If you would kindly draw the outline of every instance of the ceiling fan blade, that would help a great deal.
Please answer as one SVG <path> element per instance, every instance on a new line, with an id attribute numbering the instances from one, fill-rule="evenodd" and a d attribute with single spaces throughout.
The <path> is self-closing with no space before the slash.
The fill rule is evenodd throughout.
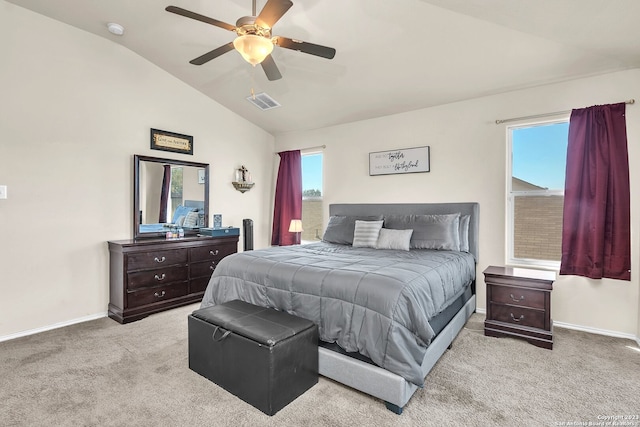
<path id="1" fill-rule="evenodd" d="M 267 2 L 256 19 L 256 24 L 262 27 L 267 28 L 272 28 L 277 21 L 284 15 L 293 4 L 290 0 L 268 0 Z"/>
<path id="2" fill-rule="evenodd" d="M 336 53 L 336 49 L 332 48 L 310 43 L 289 38 L 279 36 L 275 36 L 275 44 L 281 47 L 294 50 L 313 55 L 329 59 L 333 59 Z"/>
<path id="3" fill-rule="evenodd" d="M 268 80 L 272 81 L 277 80 L 283 78 L 276 64 L 271 55 L 268 55 L 261 63 L 261 65 L 268 79 Z"/>
<path id="4" fill-rule="evenodd" d="M 228 43 L 198 57 L 188 62 L 194 65 L 202 65 L 207 62 L 229 51 L 234 49 L 233 41 Z"/>
<path id="5" fill-rule="evenodd" d="M 187 10 L 179 7 L 173 6 L 169 6 L 164 9 L 167 11 L 173 13 L 196 20 L 216 26 L 230 31 L 236 31 L 236 26 L 211 18 Z"/>

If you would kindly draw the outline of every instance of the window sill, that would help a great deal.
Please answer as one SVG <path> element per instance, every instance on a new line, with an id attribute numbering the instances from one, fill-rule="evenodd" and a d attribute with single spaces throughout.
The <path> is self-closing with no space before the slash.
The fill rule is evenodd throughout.
<path id="1" fill-rule="evenodd" d="M 529 268 L 558 272 L 560 268 L 560 262 L 554 261 L 531 260 L 519 259 L 510 259 L 512 260 L 507 260 L 506 265 L 510 267 L 523 268 Z"/>

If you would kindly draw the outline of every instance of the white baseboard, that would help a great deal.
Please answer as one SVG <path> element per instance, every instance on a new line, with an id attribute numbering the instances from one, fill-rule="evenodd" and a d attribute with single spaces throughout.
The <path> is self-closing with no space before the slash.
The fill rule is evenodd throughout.
<path id="1" fill-rule="evenodd" d="M 620 332 L 588 327 L 562 322 L 553 321 L 553 326 L 556 327 L 580 331 L 590 333 L 614 337 L 627 339 L 634 340 L 640 348 L 640 338 L 632 334 L 628 334 Z M 486 309 L 482 308 L 476 308 L 476 312 L 482 314 L 486 314 Z"/>
<path id="2" fill-rule="evenodd" d="M 562 328 L 575 330 L 590 333 L 608 336 L 627 339 L 633 340 L 637 342 L 640 338 L 634 335 L 620 332 L 589 327 L 579 325 L 575 325 L 567 323 L 553 321 L 553 326 Z"/>
<path id="3" fill-rule="evenodd" d="M 101 318 L 107 316 L 107 312 L 103 312 L 79 318 L 68 320 L 70 321 L 61 322 L 43 327 L 20 332 L 0 337 L 0 342 L 6 341 L 42 332 Z M 554 321 L 553 326 L 557 327 L 575 330 L 602 335 L 627 339 L 634 340 L 640 348 L 640 337 L 637 337 L 632 334 L 629 334 L 613 331 L 587 327 L 561 322 Z M 486 309 L 482 308 L 476 308 L 476 312 L 480 314 L 486 314 Z"/>
<path id="4" fill-rule="evenodd" d="M 107 316 L 107 312 L 102 312 L 91 315 L 62 322 L 42 327 L 24 331 L 0 337 L 0 342 L 6 341 L 22 337 L 39 333 L 75 324 L 97 319 L 102 318 Z"/>

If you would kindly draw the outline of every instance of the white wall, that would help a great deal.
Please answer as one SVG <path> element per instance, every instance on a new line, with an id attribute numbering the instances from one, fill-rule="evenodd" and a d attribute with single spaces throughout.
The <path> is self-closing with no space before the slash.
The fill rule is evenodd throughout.
<path id="1" fill-rule="evenodd" d="M 120 45 L 39 15 L 0 0 L 0 185 L 8 185 L 8 199 L 0 202 L 0 338 L 77 319 L 106 314 L 108 302 L 108 253 L 106 241 L 132 238 L 132 167 L 134 154 L 187 160 L 211 164 L 211 212 L 222 213 L 225 225 L 242 226 L 242 218 L 254 218 L 255 247 L 265 247 L 268 243 L 272 195 L 274 138 Z M 194 136 L 194 156 L 184 155 L 149 149 L 150 128 L 156 128 Z M 251 191 L 242 195 L 231 186 L 235 169 L 243 164 L 249 168 L 257 185 Z"/>
<path id="2" fill-rule="evenodd" d="M 476 201 L 480 203 L 480 256 L 478 268 L 478 307 L 484 310 L 486 297 L 482 271 L 490 264 L 505 264 L 505 238 L 506 139 L 505 125 L 496 125 L 494 120 L 567 110 L 598 104 L 612 103 L 634 98 L 640 101 L 640 69 L 622 72 L 502 94 L 371 120 L 311 131 L 290 133 L 276 136 L 276 146 L 278 151 L 326 144 L 324 152 L 325 177 L 324 188 L 325 217 L 330 203 L 361 202 L 439 202 Z M 552 316 L 555 322 L 630 337 L 637 336 L 640 329 L 639 308 L 640 304 L 638 262 L 640 210 L 640 192 L 637 184 L 640 180 L 640 103 L 627 108 L 627 123 L 631 176 L 632 206 L 632 281 L 594 280 L 563 276 L 556 281 L 552 297 Z M 368 176 L 368 152 L 412 147 L 430 145 L 431 169 L 430 173 L 385 176 Z"/>

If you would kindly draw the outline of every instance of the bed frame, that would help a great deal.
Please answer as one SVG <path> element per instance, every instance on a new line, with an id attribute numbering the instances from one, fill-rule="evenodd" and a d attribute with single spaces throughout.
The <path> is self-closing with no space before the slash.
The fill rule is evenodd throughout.
<path id="1" fill-rule="evenodd" d="M 401 414 L 404 407 L 418 387 L 399 376 L 379 367 L 319 346 L 319 373 L 338 382 L 383 400 L 387 408 L 397 414 Z M 479 204 L 474 202 L 464 203 L 395 204 L 332 204 L 329 209 L 330 215 L 341 215 L 348 216 L 426 214 L 448 214 L 460 212 L 462 215 L 471 214 L 469 232 L 469 248 L 478 263 Z M 422 364 L 422 370 L 425 377 L 448 348 L 468 319 L 476 309 L 475 289 L 474 294 L 434 339 L 428 348 Z"/>

